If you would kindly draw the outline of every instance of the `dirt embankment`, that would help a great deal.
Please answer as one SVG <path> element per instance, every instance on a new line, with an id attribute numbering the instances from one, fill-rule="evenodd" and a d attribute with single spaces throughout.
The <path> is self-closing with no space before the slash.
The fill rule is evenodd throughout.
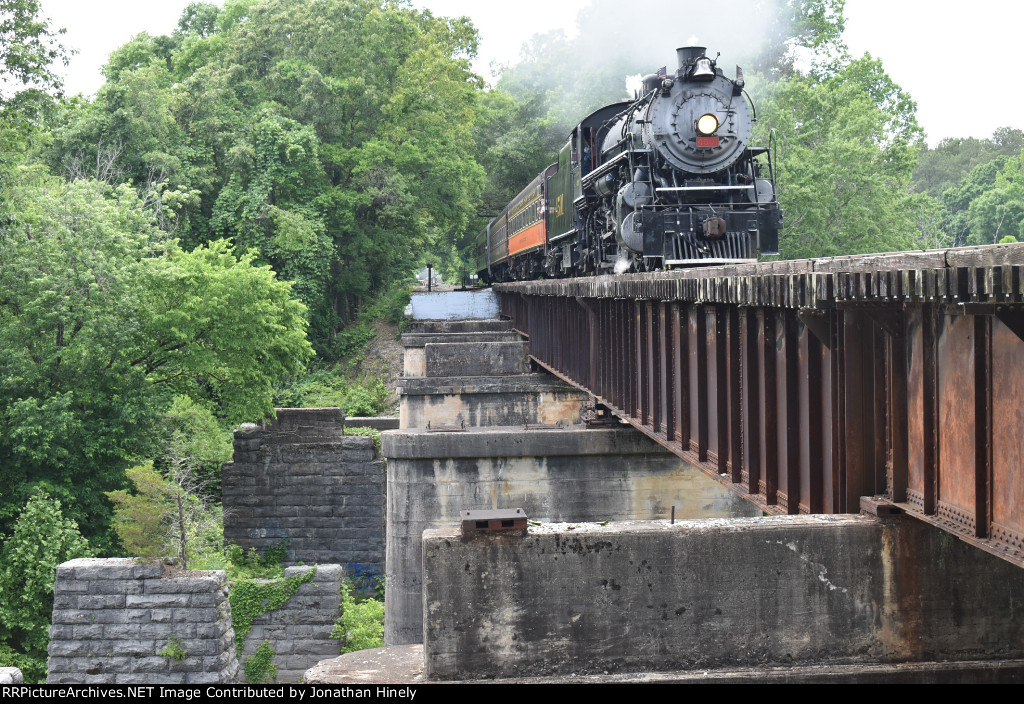
<path id="1" fill-rule="evenodd" d="M 374 322 L 374 336 L 367 346 L 365 355 L 357 366 L 356 378 L 362 380 L 376 377 L 384 380 L 385 385 L 390 393 L 389 406 L 397 409 L 398 397 L 396 389 L 398 378 L 402 375 L 404 349 L 399 338 L 398 326 L 381 319 Z"/>

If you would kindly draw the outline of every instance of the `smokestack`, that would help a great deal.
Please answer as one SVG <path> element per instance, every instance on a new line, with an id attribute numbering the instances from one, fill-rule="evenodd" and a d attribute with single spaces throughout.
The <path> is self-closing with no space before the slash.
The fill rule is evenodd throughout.
<path id="1" fill-rule="evenodd" d="M 695 61 L 706 53 L 706 47 L 695 46 L 677 48 L 678 71 L 683 72 L 688 65 L 692 65 Z"/>

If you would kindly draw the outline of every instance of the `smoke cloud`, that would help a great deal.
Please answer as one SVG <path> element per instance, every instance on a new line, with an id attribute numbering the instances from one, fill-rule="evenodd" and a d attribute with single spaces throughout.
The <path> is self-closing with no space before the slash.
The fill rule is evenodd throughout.
<path id="1" fill-rule="evenodd" d="M 594 0 L 577 14 L 575 33 L 557 29 L 532 36 L 523 46 L 521 63 L 507 68 L 497 85 L 524 99 L 544 95 L 548 114 L 557 124 L 571 125 L 599 106 L 632 97 L 642 77 L 665 66 L 670 74 L 677 68 L 676 49 L 683 46 L 705 46 L 712 59 L 720 52 L 719 65 L 728 77 L 733 77 L 736 64 L 742 66 L 749 77 L 760 68 L 788 55 L 793 11 L 788 0 L 758 0 L 725 5 L 698 0 L 654 0 L 630 4 L 615 0 Z"/>
<path id="2" fill-rule="evenodd" d="M 623 3 L 619 0 L 595 0 L 579 13 L 577 41 L 581 60 L 592 62 L 596 65 L 619 54 L 627 53 L 647 67 L 643 72 L 652 72 L 664 64 L 671 72 L 676 66 L 675 48 L 686 46 L 706 46 L 710 53 L 721 52 L 723 62 L 752 65 L 756 58 L 770 52 L 786 50 L 784 46 L 776 46 L 791 36 L 790 25 L 792 13 L 786 0 L 762 0 L 734 3 L 709 3 L 705 0 L 655 0 L 634 4 Z"/>

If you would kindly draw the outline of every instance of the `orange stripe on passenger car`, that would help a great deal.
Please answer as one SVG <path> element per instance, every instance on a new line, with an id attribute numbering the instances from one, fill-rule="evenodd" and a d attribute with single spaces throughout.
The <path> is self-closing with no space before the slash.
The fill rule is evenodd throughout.
<path id="1" fill-rule="evenodd" d="M 519 254 L 524 251 L 544 244 L 545 240 L 545 232 L 544 221 L 542 220 L 516 233 L 509 238 L 509 255 Z"/>

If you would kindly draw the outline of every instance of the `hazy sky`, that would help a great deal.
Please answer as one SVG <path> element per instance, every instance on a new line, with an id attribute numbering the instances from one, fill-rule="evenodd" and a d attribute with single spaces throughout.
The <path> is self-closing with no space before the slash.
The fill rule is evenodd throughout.
<path id="1" fill-rule="evenodd" d="M 887 73 L 918 102 L 918 119 L 926 131 L 930 145 L 947 136 L 987 137 L 999 126 L 1024 127 L 1024 102 L 1017 69 L 1020 64 L 1020 29 L 1024 24 L 1024 3 L 1010 0 L 978 0 L 965 4 L 940 1 L 846 0 L 847 42 L 855 57 L 867 52 L 882 60 Z M 154 34 L 170 34 L 188 0 L 141 2 L 137 0 L 42 0 L 43 13 L 68 30 L 64 43 L 80 52 L 72 61 L 65 78 L 68 92 L 93 94 L 103 82 L 99 69 L 111 51 L 142 30 Z M 430 8 L 437 15 L 470 15 L 481 34 L 480 55 L 474 68 L 489 79 L 491 62 L 514 63 L 524 41 L 536 32 L 561 27 L 571 33 L 578 10 L 588 4 L 587 0 L 518 0 L 510 5 L 470 0 L 421 0 L 413 4 Z M 725 43 L 724 38 L 700 36 L 700 43 L 712 49 Z M 733 0 L 729 5 L 733 14 L 755 0 Z M 679 45 L 685 44 L 691 35 L 684 26 L 679 32 Z M 730 22 L 725 18 L 721 24 L 723 34 L 729 30 Z M 624 17 L 623 29 L 632 26 Z M 728 66 L 729 56 L 721 56 Z M 669 56 L 675 47 L 665 49 Z"/>

